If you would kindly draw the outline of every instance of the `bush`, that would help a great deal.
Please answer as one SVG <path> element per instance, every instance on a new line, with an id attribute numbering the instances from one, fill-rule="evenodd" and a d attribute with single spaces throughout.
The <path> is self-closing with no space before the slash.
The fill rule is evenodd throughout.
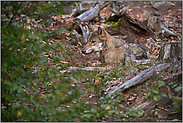
<path id="1" fill-rule="evenodd" d="M 75 91 L 77 87 L 70 86 L 71 79 L 69 78 L 64 81 L 60 81 L 64 76 L 58 72 L 58 66 L 51 66 L 46 55 L 45 54 L 49 51 L 55 52 L 55 56 L 53 56 L 52 63 L 56 63 L 59 64 L 59 61 L 63 60 L 63 56 L 67 54 L 58 55 L 58 51 L 61 50 L 69 51 L 71 47 L 63 47 L 62 44 L 54 43 L 50 46 L 49 40 L 45 37 L 57 32 L 61 30 L 59 30 L 52 32 L 39 32 L 35 30 L 23 28 L 22 24 L 26 26 L 31 25 L 24 21 L 19 21 L 15 22 L 15 19 L 19 19 L 21 14 L 25 14 L 26 16 L 35 18 L 42 14 L 45 15 L 51 13 L 51 14 L 62 12 L 63 8 L 63 2 L 24 2 L 11 2 L 7 1 L 2 3 L 2 14 L 1 16 L 3 20 L 11 20 L 9 21 L 1 21 L 2 24 L 1 29 L 1 36 L 2 58 L 1 70 L 2 76 L 1 80 L 2 86 L 2 107 L 3 105 L 2 113 L 2 121 L 52 121 L 62 121 L 62 117 L 66 121 L 70 119 L 70 118 L 63 117 L 66 111 L 55 110 L 60 106 L 73 100 L 79 98 L 80 91 Z M 60 70 L 65 68 L 68 66 L 60 66 Z M 47 86 L 47 84 L 52 82 L 51 86 Z M 35 12 L 39 12 L 39 15 L 35 14 Z M 46 42 L 44 45 L 42 41 Z M 55 80 L 59 83 L 53 82 Z"/>

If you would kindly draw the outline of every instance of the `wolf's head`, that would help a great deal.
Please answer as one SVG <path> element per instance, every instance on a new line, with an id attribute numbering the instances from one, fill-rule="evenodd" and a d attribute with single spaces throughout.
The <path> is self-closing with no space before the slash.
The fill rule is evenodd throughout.
<path id="1" fill-rule="evenodd" d="M 84 48 L 83 47 L 82 53 L 89 54 L 95 52 L 100 52 L 102 49 L 103 51 L 103 49 L 106 39 L 104 39 L 105 31 L 105 30 L 100 27 L 98 27 L 98 30 L 91 33 L 88 39 L 88 41 Z"/>

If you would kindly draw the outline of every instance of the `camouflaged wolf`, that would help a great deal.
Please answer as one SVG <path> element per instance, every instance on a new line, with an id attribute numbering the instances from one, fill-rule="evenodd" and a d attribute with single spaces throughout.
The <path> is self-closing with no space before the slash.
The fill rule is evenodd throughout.
<path id="1" fill-rule="evenodd" d="M 123 42 L 120 40 L 113 37 L 100 27 L 98 27 L 98 30 L 91 33 L 88 39 L 88 41 L 84 48 L 83 47 L 82 53 L 87 54 L 89 54 L 95 52 L 100 59 L 102 63 L 112 64 L 121 62 L 120 60 L 126 56 L 126 62 L 130 62 L 134 60 L 148 59 L 145 49 L 141 46 L 137 44 L 132 43 L 128 44 Z"/>

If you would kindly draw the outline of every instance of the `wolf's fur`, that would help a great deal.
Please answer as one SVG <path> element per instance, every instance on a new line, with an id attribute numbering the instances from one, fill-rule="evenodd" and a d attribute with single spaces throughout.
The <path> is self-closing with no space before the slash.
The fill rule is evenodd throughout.
<path id="1" fill-rule="evenodd" d="M 125 53 L 126 55 L 126 61 L 140 60 L 146 58 L 144 59 L 148 59 L 147 56 L 145 49 L 141 46 L 137 44 L 132 43 L 128 44 L 123 42 L 120 40 L 115 38 L 108 34 L 105 30 L 100 27 L 99 26 L 98 30 L 91 33 L 88 39 L 88 41 L 84 48 L 83 48 L 82 52 L 86 54 L 90 54 L 91 53 L 96 52 L 102 63 L 119 63 L 121 59 L 125 57 Z"/>

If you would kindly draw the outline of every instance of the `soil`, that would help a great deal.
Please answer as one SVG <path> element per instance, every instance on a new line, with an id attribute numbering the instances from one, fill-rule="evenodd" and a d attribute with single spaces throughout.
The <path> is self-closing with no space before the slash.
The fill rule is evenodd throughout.
<path id="1" fill-rule="evenodd" d="M 133 1 L 135 2 L 126 1 L 126 6 L 128 9 L 129 14 L 132 18 L 141 20 L 143 22 L 148 19 L 148 13 L 153 12 L 157 12 L 162 15 L 162 17 L 163 21 L 167 23 L 168 27 L 172 27 L 170 29 L 175 31 L 175 33 L 182 37 L 182 2 L 180 1 L 171 1 L 172 5 L 171 5 L 170 9 L 163 11 L 165 10 L 157 10 L 152 7 L 152 2 L 148 1 Z M 121 95 L 125 95 L 125 102 L 123 102 L 124 105 L 129 107 L 133 107 L 135 103 L 143 99 L 145 103 L 146 102 L 148 101 L 145 97 L 146 93 L 147 94 L 151 87 L 149 83 L 153 82 L 151 81 L 153 80 L 149 80 L 144 83 L 130 88 L 122 92 L 121 91 Z M 81 51 L 85 44 L 81 44 L 77 46 L 74 46 L 73 50 L 75 51 L 75 54 L 70 56 L 70 58 L 68 58 L 64 59 L 64 62 L 76 61 L 76 64 L 71 66 L 86 66 L 84 67 L 93 66 L 95 67 L 100 66 L 107 66 L 105 65 L 101 65 L 99 60 L 96 56 L 95 54 L 91 54 L 87 55 L 83 54 L 82 53 Z M 171 121 L 174 119 L 182 120 L 181 115 L 176 116 L 177 114 L 173 117 L 162 116 L 162 117 L 158 115 L 154 116 L 152 114 L 149 109 L 144 109 L 144 115 L 140 117 L 135 117 L 129 118 L 119 119 L 119 121 L 136 122 L 148 122 L 167 121 Z M 101 11 L 100 16 L 101 16 L 106 19 L 108 17 L 112 14 L 110 5 Z M 165 71 L 161 73 L 164 77 L 164 78 L 168 79 L 172 77 L 176 74 L 180 72 L 181 70 L 174 73 L 170 73 Z M 124 71 L 124 73 L 133 75 L 131 77 L 131 78 L 138 74 L 138 73 L 144 69 L 140 67 L 138 72 L 133 72 L 129 73 L 129 71 Z M 163 111 L 165 111 L 165 109 L 159 110 L 158 107 L 154 106 L 149 106 L 150 109 L 151 107 L 151 111 L 153 111 L 158 110 L 158 112 Z M 157 58 L 154 54 L 149 52 L 148 55 L 149 59 L 154 60 Z M 88 97 L 94 93 L 91 91 L 87 93 L 86 93 L 84 97 L 83 98 L 90 100 Z M 118 35 L 113 35 L 117 38 L 119 38 L 125 41 L 120 34 L 116 34 Z M 177 41 L 177 38 L 173 37 L 171 37 L 167 40 L 173 41 Z M 81 87 L 88 83 L 82 82 L 84 83 L 79 83 L 78 86 L 82 86 Z M 109 117 L 104 121 L 108 122 L 112 121 L 110 117 Z M 152 105 L 156 103 L 157 102 L 151 101 L 149 101 Z M 70 41 L 67 41 L 65 45 L 70 45 Z M 138 37 L 136 38 L 139 40 L 145 40 L 147 39 L 142 39 Z M 132 97 L 135 98 L 132 100 L 128 100 Z M 103 21 L 100 25 L 105 25 Z M 74 21 L 71 17 L 70 22 Z M 84 8 L 88 7 L 87 4 Z M 101 71 L 105 73 L 107 71 Z M 98 22 L 95 24 L 99 24 Z M 97 96 L 93 98 L 97 98 Z M 153 49 L 156 50 L 158 49 Z M 100 96 L 99 94 L 98 97 Z"/>

